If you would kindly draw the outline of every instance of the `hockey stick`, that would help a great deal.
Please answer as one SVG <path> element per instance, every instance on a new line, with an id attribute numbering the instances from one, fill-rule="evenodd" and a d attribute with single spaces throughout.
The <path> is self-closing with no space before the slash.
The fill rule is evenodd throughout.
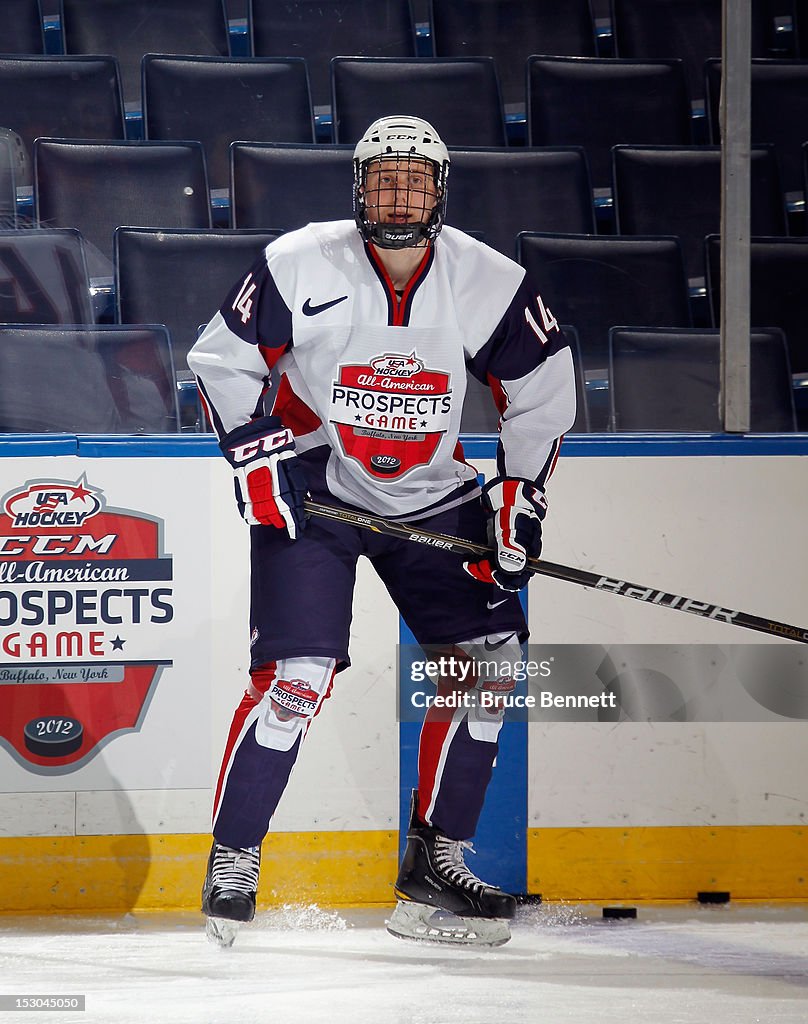
<path id="1" fill-rule="evenodd" d="M 530 559 L 528 565 L 538 574 L 662 607 L 670 608 L 803 643 L 808 643 L 808 629 L 662 591 L 657 589 L 539 559 Z M 410 524 L 391 521 L 376 515 L 360 513 L 306 499 L 305 508 L 310 514 L 342 522 L 378 533 L 404 539 L 449 551 L 461 555 L 484 556 L 492 554 L 487 546 L 453 536 L 422 530 Z"/>

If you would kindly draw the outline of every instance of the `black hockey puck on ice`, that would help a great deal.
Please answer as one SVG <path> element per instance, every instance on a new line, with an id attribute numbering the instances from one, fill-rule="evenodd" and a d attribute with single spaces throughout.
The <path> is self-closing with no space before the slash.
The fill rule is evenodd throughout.
<path id="1" fill-rule="evenodd" d="M 69 755 L 80 748 L 83 738 L 83 724 L 76 719 L 60 716 L 41 716 L 30 721 L 24 726 L 23 735 L 26 748 L 32 753 L 42 757 L 60 757 Z"/>
<path id="2" fill-rule="evenodd" d="M 730 902 L 730 891 L 699 891 L 697 894 L 697 899 L 700 904 L 725 904 Z"/>
<path id="3" fill-rule="evenodd" d="M 542 904 L 542 898 L 541 894 L 535 893 L 522 893 L 514 895 L 518 906 L 536 906 Z"/>
<path id="4" fill-rule="evenodd" d="M 637 909 L 634 907 L 602 907 L 602 917 L 605 919 L 635 919 L 637 916 Z"/>

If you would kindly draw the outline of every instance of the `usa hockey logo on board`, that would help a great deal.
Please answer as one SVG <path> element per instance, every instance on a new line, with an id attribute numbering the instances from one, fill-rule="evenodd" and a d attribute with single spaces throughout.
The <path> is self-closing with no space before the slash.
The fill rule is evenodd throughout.
<path id="1" fill-rule="evenodd" d="M 120 733 L 138 731 L 162 668 L 172 661 L 138 656 L 148 633 L 151 647 L 155 631 L 173 621 L 173 559 L 162 551 L 162 521 L 137 510 L 108 507 L 104 492 L 87 481 L 86 475 L 77 481 L 47 479 L 28 481 L 4 496 L 0 505 L 0 742 L 19 763 L 39 774 L 64 774 L 83 766 Z"/>
<path id="2" fill-rule="evenodd" d="M 452 394 L 449 373 L 426 368 L 414 351 L 408 354 L 387 352 L 374 358 L 366 365 L 340 366 L 338 377 L 332 384 L 329 420 L 336 428 L 344 455 L 353 459 L 370 475 L 377 479 L 397 479 L 416 468 L 430 463 L 444 434 L 448 431 L 452 409 Z"/>

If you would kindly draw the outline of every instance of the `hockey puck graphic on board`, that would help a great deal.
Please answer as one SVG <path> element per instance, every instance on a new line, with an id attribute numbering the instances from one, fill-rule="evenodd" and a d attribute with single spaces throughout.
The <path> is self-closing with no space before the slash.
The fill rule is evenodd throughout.
<path id="1" fill-rule="evenodd" d="M 31 753 L 44 757 L 61 757 L 73 753 L 81 746 L 84 730 L 82 724 L 77 719 L 60 716 L 41 716 L 28 722 L 23 731 L 25 746 Z"/>
<path id="2" fill-rule="evenodd" d="M 637 916 L 637 909 L 634 907 L 622 907 L 611 906 L 602 908 L 602 917 L 605 919 L 635 919 Z"/>
<path id="3" fill-rule="evenodd" d="M 371 457 L 370 462 L 374 471 L 381 474 L 392 474 L 397 472 L 401 464 L 401 460 L 395 456 L 378 454 Z"/>
<path id="4" fill-rule="evenodd" d="M 701 904 L 725 904 L 730 902 L 730 891 L 708 890 L 710 891 L 701 891 L 697 892 L 697 901 Z"/>

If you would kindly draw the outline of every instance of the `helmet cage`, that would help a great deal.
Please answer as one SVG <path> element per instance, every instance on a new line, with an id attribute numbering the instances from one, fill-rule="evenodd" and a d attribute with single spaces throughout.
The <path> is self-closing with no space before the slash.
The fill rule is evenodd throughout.
<path id="1" fill-rule="evenodd" d="M 438 162 L 418 152 L 418 146 L 412 145 L 406 150 L 394 150 L 389 144 L 383 150 L 361 160 L 353 158 L 353 213 L 359 232 L 365 241 L 373 243 L 381 249 L 403 249 L 433 241 L 442 227 L 446 209 L 446 180 L 449 176 L 449 160 Z M 396 160 L 396 170 L 405 169 L 412 160 L 431 166 L 436 193 L 436 202 L 426 222 L 401 224 L 391 223 L 371 219 L 368 210 L 368 173 L 380 160 Z"/>

